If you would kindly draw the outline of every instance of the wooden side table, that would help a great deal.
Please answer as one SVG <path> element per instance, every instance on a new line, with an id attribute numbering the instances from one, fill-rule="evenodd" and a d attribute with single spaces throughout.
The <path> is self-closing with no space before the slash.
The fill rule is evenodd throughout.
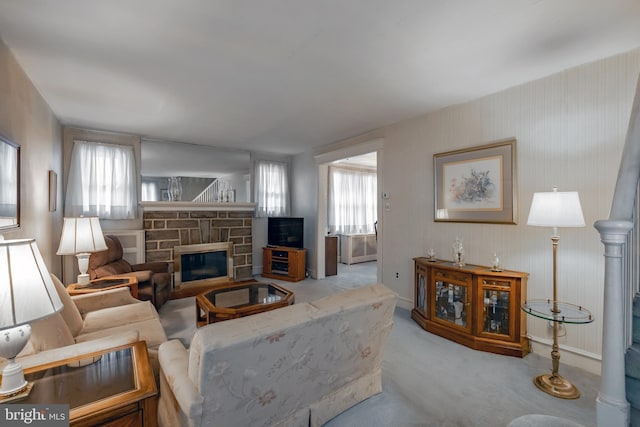
<path id="1" fill-rule="evenodd" d="M 26 398 L 13 402 L 20 404 L 69 404 L 70 426 L 120 425 L 157 426 L 157 389 L 145 342 L 138 342 L 124 345 L 26 369 L 25 378 L 34 385 L 30 393 Z M 93 358 L 98 361 L 78 367 Z"/>
<path id="2" fill-rule="evenodd" d="M 67 290 L 70 295 L 78 295 L 103 291 L 123 287 L 129 287 L 131 294 L 134 298 L 138 298 L 138 285 L 137 278 L 130 276 L 108 276 L 90 281 L 89 285 L 81 285 L 77 283 L 70 284 L 67 286 Z"/>

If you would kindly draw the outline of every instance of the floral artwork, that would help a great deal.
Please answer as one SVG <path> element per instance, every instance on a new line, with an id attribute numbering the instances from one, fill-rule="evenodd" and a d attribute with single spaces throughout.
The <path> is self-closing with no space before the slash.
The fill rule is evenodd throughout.
<path id="1" fill-rule="evenodd" d="M 464 222 L 506 223 L 515 224 L 516 216 L 516 139 L 510 139 L 477 147 L 453 151 L 434 155 L 435 221 Z"/>
<path id="2" fill-rule="evenodd" d="M 500 175 L 502 160 L 500 156 L 474 161 L 467 161 L 445 165 L 445 183 L 448 187 L 445 203 L 446 209 L 501 209 L 501 179 Z"/>

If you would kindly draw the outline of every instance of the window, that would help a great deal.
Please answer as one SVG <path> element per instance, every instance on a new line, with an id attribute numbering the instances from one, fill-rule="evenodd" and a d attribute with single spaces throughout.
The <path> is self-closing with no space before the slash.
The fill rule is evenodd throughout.
<path id="1" fill-rule="evenodd" d="M 330 233 L 375 233 L 374 223 L 377 219 L 377 173 L 373 171 L 330 166 L 329 171 L 329 181 L 328 224 Z"/>
<path id="2" fill-rule="evenodd" d="M 278 162 L 260 160 L 256 162 L 255 173 L 255 189 L 256 217 L 281 216 L 287 216 L 289 213 L 289 199 L 288 172 L 287 164 Z"/>
<path id="3" fill-rule="evenodd" d="M 107 144 L 95 142 L 74 141 L 66 195 L 65 216 L 97 216 L 104 219 L 131 219 L 137 217 L 137 184 L 134 152 L 132 146 Z"/>
<path id="4" fill-rule="evenodd" d="M 142 195 L 141 200 L 146 201 L 159 201 L 158 195 L 160 194 L 160 190 L 157 182 L 153 181 L 144 182 L 144 180 L 141 185 Z"/>

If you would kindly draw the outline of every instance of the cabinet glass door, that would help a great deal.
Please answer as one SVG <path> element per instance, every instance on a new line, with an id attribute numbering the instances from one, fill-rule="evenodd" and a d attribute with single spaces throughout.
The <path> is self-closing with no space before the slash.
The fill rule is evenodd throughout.
<path id="1" fill-rule="evenodd" d="M 510 300 L 511 293 L 508 291 L 485 289 L 483 291 L 483 327 L 482 332 L 486 333 L 507 335 L 511 335 L 509 314 Z"/>
<path id="2" fill-rule="evenodd" d="M 415 293 L 415 309 L 419 311 L 422 315 L 426 317 L 427 311 L 427 284 L 426 273 L 423 268 L 416 267 L 416 275 L 415 282 L 416 286 Z"/>
<path id="3" fill-rule="evenodd" d="M 480 277 L 479 279 L 482 302 L 478 326 L 480 334 L 489 337 L 497 337 L 497 335 L 501 335 L 500 339 L 507 337 L 513 338 L 515 331 L 514 319 L 510 318 L 510 312 L 519 313 L 517 309 L 513 312 L 515 300 L 512 291 L 514 285 L 511 280 L 499 278 Z"/>
<path id="4" fill-rule="evenodd" d="M 470 330 L 471 326 L 471 315 L 468 302 L 471 296 L 469 286 L 456 283 L 452 283 L 442 280 L 435 280 L 435 319 Z"/>

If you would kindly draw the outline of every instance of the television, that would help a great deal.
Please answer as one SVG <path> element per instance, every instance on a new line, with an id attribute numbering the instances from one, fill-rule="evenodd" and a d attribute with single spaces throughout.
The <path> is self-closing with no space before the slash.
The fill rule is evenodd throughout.
<path id="1" fill-rule="evenodd" d="M 304 248 L 303 238 L 304 218 L 284 217 L 268 217 L 268 246 L 277 246 L 290 247 L 300 249 Z"/>

